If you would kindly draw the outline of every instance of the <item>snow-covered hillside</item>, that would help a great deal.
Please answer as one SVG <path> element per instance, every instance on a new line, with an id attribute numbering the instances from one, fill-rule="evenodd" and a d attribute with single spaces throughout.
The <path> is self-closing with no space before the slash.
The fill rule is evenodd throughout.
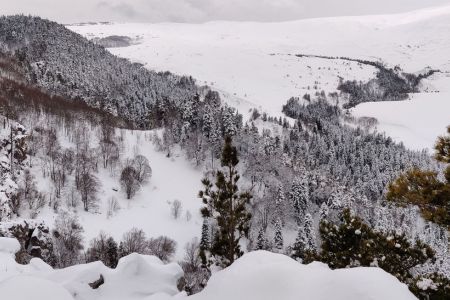
<path id="1" fill-rule="evenodd" d="M 157 257 L 133 254 L 121 259 L 116 269 L 109 269 L 100 262 L 77 265 L 66 269 L 54 270 L 39 259 L 33 259 L 29 265 L 18 265 L 13 258 L 13 253 L 20 248 L 18 242 L 12 239 L 0 238 L 0 290 L 4 299 L 26 300 L 24 299 L 45 300 L 51 299 L 66 300 L 76 299 L 81 300 L 163 300 L 176 299 L 209 300 L 213 299 L 222 300 L 271 300 L 275 299 L 292 300 L 296 299 L 335 300 L 383 300 L 387 299 L 406 300 L 416 299 L 408 290 L 407 286 L 402 284 L 394 277 L 377 268 L 357 268 L 331 271 L 326 265 L 318 263 L 303 265 L 286 256 L 263 251 L 253 252 L 245 255 L 228 268 L 214 274 L 205 290 L 193 296 L 188 296 L 177 291 L 176 284 L 182 273 L 181 268 L 175 264 L 164 265 Z M 105 282 L 96 290 L 87 285 L 99 279 L 101 274 Z"/>
<path id="2" fill-rule="evenodd" d="M 87 248 L 90 241 L 102 232 L 112 236 L 115 240 L 120 240 L 125 232 L 133 228 L 142 229 L 148 237 L 167 236 L 177 242 L 177 251 L 175 259 L 182 259 L 184 254 L 184 246 L 194 238 L 200 235 L 202 222 L 200 214 L 201 200 L 196 197 L 201 187 L 201 180 L 203 176 L 203 171 L 187 161 L 184 156 L 176 151 L 172 157 L 167 158 L 165 152 L 157 151 L 156 147 L 151 139 L 157 132 L 145 131 L 117 130 L 117 134 L 123 138 L 124 146 L 122 154 L 124 158 L 131 158 L 137 154 L 145 156 L 149 161 L 152 171 L 152 175 L 148 183 L 144 184 L 134 197 L 128 201 L 119 181 L 120 174 L 101 167 L 97 176 L 100 183 L 97 206 L 94 211 L 85 212 L 80 206 L 74 208 L 84 229 L 84 242 Z M 31 170 L 38 180 L 38 186 L 45 192 L 52 184 L 50 177 L 42 177 L 42 169 L 45 162 L 37 160 Z M 43 221 L 52 227 L 58 214 L 50 207 L 44 207 L 38 216 L 36 221 Z M 171 213 L 172 203 L 177 199 L 182 205 L 179 218 L 175 219 Z M 63 148 L 75 147 L 60 131 L 59 136 Z M 111 199 L 115 199 L 119 207 L 113 211 L 108 212 Z M 71 191 L 68 189 L 63 191 L 64 198 L 69 199 Z M 95 144 L 95 131 L 91 131 L 92 143 Z M 25 218 L 30 217 L 24 213 Z"/>
<path id="3" fill-rule="evenodd" d="M 302 96 L 306 93 L 313 94 L 317 91 L 335 92 L 340 76 L 345 80 L 366 81 L 374 76 L 375 67 L 340 59 L 329 59 L 314 57 L 298 57 L 294 54 L 319 55 L 386 62 L 389 66 L 399 65 L 403 70 L 413 73 L 419 72 L 428 67 L 442 71 L 423 84 L 420 90 L 442 92 L 420 96 L 414 95 L 414 101 L 406 106 L 422 111 L 421 122 L 403 123 L 401 115 L 409 114 L 411 110 L 397 110 L 395 126 L 388 119 L 384 119 L 383 111 L 392 110 L 388 103 L 373 111 L 371 105 L 366 109 L 356 109 L 355 114 L 380 118 L 380 128 L 412 148 L 430 148 L 435 137 L 444 131 L 443 123 L 448 122 L 448 115 L 433 115 L 436 111 L 441 112 L 450 111 L 450 102 L 444 93 L 450 85 L 450 40 L 447 35 L 450 30 L 450 6 L 445 6 L 396 15 L 328 18 L 276 23 L 230 22 L 211 22 L 203 24 L 118 24 L 73 26 L 69 28 L 89 38 L 114 35 L 127 36 L 140 41 L 137 45 L 109 49 L 115 54 L 145 64 L 150 68 L 160 71 L 169 70 L 179 74 L 188 74 L 222 92 L 225 99 L 245 113 L 252 107 L 258 107 L 272 115 L 281 116 L 281 106 L 292 96 Z M 425 137 L 419 128 L 424 126 L 429 128 Z"/>

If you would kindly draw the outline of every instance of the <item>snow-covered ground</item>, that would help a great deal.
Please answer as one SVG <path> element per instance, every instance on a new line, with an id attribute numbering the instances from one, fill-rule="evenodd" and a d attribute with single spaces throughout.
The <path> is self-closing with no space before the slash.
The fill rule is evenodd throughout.
<path id="1" fill-rule="evenodd" d="M 238 107 L 243 114 L 247 113 L 249 108 L 258 107 L 272 115 L 281 116 L 281 107 L 288 98 L 318 91 L 335 92 L 339 76 L 347 80 L 367 80 L 372 77 L 375 71 L 373 67 L 343 60 L 331 60 L 320 58 L 298 57 L 294 54 L 305 54 L 350 57 L 375 61 L 381 60 L 391 66 L 399 65 L 407 72 L 419 72 L 427 67 L 450 73 L 450 5 L 394 15 L 327 18 L 276 23 L 234 22 L 212 22 L 201 24 L 121 24 L 70 26 L 69 28 L 89 38 L 121 35 L 139 39 L 140 44 L 119 48 L 110 48 L 111 53 L 145 64 L 149 68 L 161 71 L 169 70 L 176 73 L 191 75 L 203 84 L 207 84 L 222 92 L 225 100 Z M 432 115 L 434 120 L 423 118 L 423 122 L 402 122 L 402 112 L 398 111 L 396 126 L 384 126 L 383 111 L 392 110 L 383 104 L 372 113 L 372 107 L 359 111 L 362 115 L 379 117 L 380 121 L 379 129 L 383 130 L 414 148 L 431 147 L 429 141 L 434 141 L 436 133 L 443 132 L 444 128 L 427 131 L 423 137 L 419 126 L 433 126 L 427 122 L 450 123 L 450 116 L 434 116 L 435 111 L 450 111 L 450 99 L 440 95 L 414 95 L 415 102 L 421 110 L 425 107 L 424 115 Z M 450 87 L 450 80 L 445 73 L 434 76 L 435 81 L 442 81 L 439 86 Z M 406 126 L 407 130 L 399 131 L 398 126 Z M 424 105 L 421 101 L 427 101 L 431 105 Z M 434 81 L 426 83 L 435 86 Z M 428 84 L 422 90 L 429 90 Z"/>
<path id="2" fill-rule="evenodd" d="M 201 188 L 201 180 L 203 176 L 203 170 L 195 167 L 192 163 L 188 162 L 182 154 L 175 150 L 173 157 L 167 158 L 165 152 L 158 152 L 151 139 L 155 131 L 144 131 L 116 130 L 124 139 L 124 148 L 120 159 L 133 158 L 136 153 L 145 156 L 149 161 L 152 171 L 152 175 L 148 183 L 145 183 L 132 199 L 127 200 L 124 192 L 119 183 L 120 175 L 118 169 L 112 173 L 100 166 L 98 176 L 101 186 L 97 196 L 99 200 L 96 211 L 85 212 L 80 204 L 76 209 L 80 222 L 84 229 L 83 237 L 87 248 L 89 241 L 98 235 L 102 231 L 112 236 L 116 241 L 120 241 L 124 233 L 135 227 L 143 230 L 148 238 L 163 235 L 177 241 L 177 250 L 174 260 L 183 259 L 184 251 L 184 246 L 194 238 L 200 236 L 202 221 L 200 210 L 202 203 L 201 199 L 197 198 L 198 192 Z M 32 170 L 38 181 L 38 188 L 42 191 L 48 191 L 49 187 L 53 186 L 49 178 L 43 178 L 40 163 L 37 159 Z M 57 216 L 52 208 L 46 206 L 37 217 L 37 221 L 43 221 L 48 225 L 52 227 Z M 176 220 L 171 213 L 171 203 L 175 200 L 179 200 L 182 205 L 182 211 L 180 217 Z M 120 209 L 108 218 L 108 200 L 114 197 L 118 201 Z M 59 139 L 64 147 L 75 147 L 60 133 Z M 70 190 L 64 192 L 63 199 L 69 198 Z M 95 133 L 91 131 L 92 142 L 95 146 Z M 24 214 L 25 219 L 28 214 Z"/>
<path id="3" fill-rule="evenodd" d="M 326 265 L 318 263 L 303 265 L 286 256 L 262 251 L 247 253 L 228 268 L 213 274 L 206 288 L 198 294 L 189 297 L 182 293 L 178 293 L 176 286 L 177 279 L 182 276 L 181 268 L 175 264 L 164 265 L 157 257 L 132 254 L 121 259 L 116 269 L 109 269 L 100 262 L 77 265 L 66 269 L 54 270 L 39 259 L 33 259 L 28 266 L 15 263 L 13 253 L 19 249 L 18 241 L 0 237 L 0 287 L 2 299 L 23 300 L 27 299 L 42 300 L 54 299 L 63 300 L 167 300 L 172 299 L 213 300 L 268 300 L 279 299 L 286 300 L 303 299 L 326 300 L 383 300 L 387 299 L 406 300 L 416 299 L 409 291 L 406 285 L 402 284 L 394 277 L 378 268 L 356 268 L 331 271 Z M 91 289 L 88 284 L 100 278 L 100 273 L 104 278 L 104 284 L 97 289 Z"/>
<path id="4" fill-rule="evenodd" d="M 412 95 L 410 100 L 404 101 L 373 102 L 360 104 L 352 110 L 353 115 L 360 117 L 366 116 L 375 117 L 378 121 L 376 128 L 378 131 L 388 133 L 396 142 L 403 142 L 405 146 L 414 149 L 428 149 L 432 154 L 432 149 L 438 135 L 444 135 L 446 127 L 450 124 L 450 93 L 421 93 Z"/>
<path id="5" fill-rule="evenodd" d="M 377 130 L 388 133 L 393 139 L 399 142 L 403 142 L 407 147 L 414 149 L 428 149 L 431 153 L 437 136 L 445 134 L 446 127 L 450 125 L 450 73 L 445 74 L 436 74 L 423 82 L 422 90 L 428 90 L 428 92 L 415 93 L 410 95 L 410 99 L 405 101 L 365 103 L 359 105 L 351 110 L 353 115 L 357 117 L 369 116 L 378 119 Z"/>

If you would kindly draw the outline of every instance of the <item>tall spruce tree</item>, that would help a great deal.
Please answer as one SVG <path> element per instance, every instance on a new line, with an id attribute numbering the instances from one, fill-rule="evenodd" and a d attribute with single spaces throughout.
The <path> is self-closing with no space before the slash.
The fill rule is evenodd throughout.
<path id="1" fill-rule="evenodd" d="M 267 239 L 265 229 L 262 225 L 258 233 L 256 245 L 255 250 L 267 250 L 271 247 L 269 247 L 269 242 Z"/>
<path id="2" fill-rule="evenodd" d="M 207 218 L 204 218 L 202 227 L 201 238 L 199 246 L 200 251 L 199 254 L 200 257 L 202 262 L 202 265 L 206 266 L 207 264 L 207 253 L 209 252 L 210 248 L 210 230 L 208 220 Z"/>
<path id="3" fill-rule="evenodd" d="M 315 246 L 315 236 L 313 226 L 313 222 L 311 214 L 307 213 L 305 216 L 304 225 L 304 229 L 306 248 L 308 250 L 314 251 L 316 247 Z"/>
<path id="4" fill-rule="evenodd" d="M 323 202 L 320 207 L 319 212 L 319 219 L 320 221 L 325 220 L 328 216 L 329 212 L 329 208 L 326 202 Z"/>
<path id="5" fill-rule="evenodd" d="M 275 224 L 275 229 L 274 242 L 273 240 L 275 250 L 278 252 L 282 252 L 284 243 L 283 239 L 282 230 L 281 220 L 278 218 Z"/>
<path id="6" fill-rule="evenodd" d="M 106 265 L 112 268 L 114 268 L 117 266 L 118 262 L 118 245 L 116 241 L 111 237 L 109 237 L 106 241 L 106 251 L 107 263 Z"/>
<path id="7" fill-rule="evenodd" d="M 284 221 L 285 223 L 284 216 L 284 211 L 285 199 L 284 188 L 282 184 L 280 183 L 277 187 L 277 189 L 275 201 L 275 211 L 276 217 L 274 221 L 280 220 L 281 221 L 281 225 L 284 226 Z"/>
<path id="8" fill-rule="evenodd" d="M 305 238 L 303 230 L 303 228 L 299 226 L 298 229 L 297 236 L 294 244 L 292 245 L 291 250 L 291 257 L 297 260 L 303 261 L 302 260 L 304 259 L 305 255 L 305 251 L 306 245 Z"/>
<path id="9" fill-rule="evenodd" d="M 210 254 L 212 262 L 221 267 L 226 267 L 230 265 L 243 254 L 239 244 L 241 238 L 248 237 L 249 223 L 251 216 L 247 211 L 247 205 L 252 197 L 249 192 L 239 192 L 238 182 L 240 177 L 237 170 L 237 166 L 239 162 L 237 150 L 235 146 L 233 146 L 231 137 L 227 136 L 225 142 L 222 153 L 221 162 L 222 169 L 215 172 L 216 181 L 214 187 L 210 180 L 206 178 L 201 181 L 205 189 L 199 192 L 199 196 L 203 201 L 206 206 L 202 208 L 201 212 L 203 217 L 213 219 L 216 223 L 213 240 L 211 241 Z"/>
<path id="10" fill-rule="evenodd" d="M 300 225 L 304 216 L 309 200 L 309 193 L 308 180 L 305 174 L 300 178 L 295 178 L 291 188 L 290 197 L 291 202 L 293 206 L 296 220 L 298 225 Z"/>

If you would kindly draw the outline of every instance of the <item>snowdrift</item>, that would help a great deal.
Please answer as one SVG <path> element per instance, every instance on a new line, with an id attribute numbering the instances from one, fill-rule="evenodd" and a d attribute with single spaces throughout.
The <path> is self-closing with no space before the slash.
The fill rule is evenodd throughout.
<path id="1" fill-rule="evenodd" d="M 314 263 L 307 265 L 302 265 L 286 256 L 262 251 L 248 253 L 227 269 L 213 275 L 204 291 L 197 295 L 190 297 L 194 300 L 227 300 L 231 299 L 240 300 L 297 300 L 301 299 L 318 300 L 357 300 L 416 299 L 409 291 L 406 285 L 402 284 L 394 277 L 378 268 L 357 268 L 337 270 L 331 270 L 325 265 L 321 263 Z"/>
<path id="2" fill-rule="evenodd" d="M 133 300 L 142 299 L 155 294 L 170 296 L 178 293 L 176 285 L 177 281 L 182 275 L 182 269 L 176 264 L 164 264 L 158 257 L 133 254 L 121 259 L 116 269 L 110 269 L 99 262 L 77 265 L 64 269 L 54 270 L 40 259 L 33 259 L 28 266 L 15 263 L 13 253 L 20 249 L 19 244 L 16 240 L 8 238 L 0 238 L 0 291 L 1 299 L 16 300 L 26 299 L 43 300 L 70 300 L 74 299 L 85 300 Z M 97 289 L 92 289 L 88 284 L 99 279 L 101 274 L 106 282 Z"/>
<path id="3" fill-rule="evenodd" d="M 18 241 L 7 238 L 0 238 L 0 292 L 2 299 L 65 300 L 77 299 L 84 300 L 139 300 L 185 299 L 190 300 L 297 300 L 301 299 L 316 300 L 378 300 L 392 299 L 401 300 L 416 299 L 409 291 L 406 285 L 400 283 L 396 278 L 377 268 L 358 268 L 339 270 L 330 270 L 326 265 L 319 263 L 303 265 L 286 256 L 263 251 L 252 252 L 245 255 L 228 268 L 213 275 L 204 291 L 191 297 L 177 291 L 176 282 L 182 275 L 182 269 L 176 264 L 164 265 L 157 257 L 133 254 L 121 259 L 117 268 L 113 270 L 106 267 L 101 262 L 79 265 L 55 271 L 38 259 L 33 259 L 29 265 L 23 266 L 15 263 L 13 254 L 19 247 Z M 104 277 L 105 283 L 97 289 L 90 288 L 88 284 L 98 279 L 101 273 Z"/>

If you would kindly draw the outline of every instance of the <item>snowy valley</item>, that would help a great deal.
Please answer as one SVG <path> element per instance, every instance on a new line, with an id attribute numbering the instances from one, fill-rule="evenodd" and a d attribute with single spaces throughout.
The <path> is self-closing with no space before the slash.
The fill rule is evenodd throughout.
<path id="1" fill-rule="evenodd" d="M 330 299 L 446 299 L 450 294 L 450 256 L 448 245 L 450 174 L 446 128 L 450 123 L 450 5 L 393 15 L 323 18 L 274 23 L 216 21 L 198 24 L 170 23 L 90 23 L 63 26 L 37 17 L 13 16 L 0 18 L 0 299 L 110 300 L 223 299 L 251 300 Z M 434 189 L 425 191 L 426 204 L 415 198 L 410 202 L 395 201 L 395 183 L 410 171 L 427 170 L 421 186 L 432 180 Z M 437 136 L 442 136 L 442 151 L 433 156 Z"/>

